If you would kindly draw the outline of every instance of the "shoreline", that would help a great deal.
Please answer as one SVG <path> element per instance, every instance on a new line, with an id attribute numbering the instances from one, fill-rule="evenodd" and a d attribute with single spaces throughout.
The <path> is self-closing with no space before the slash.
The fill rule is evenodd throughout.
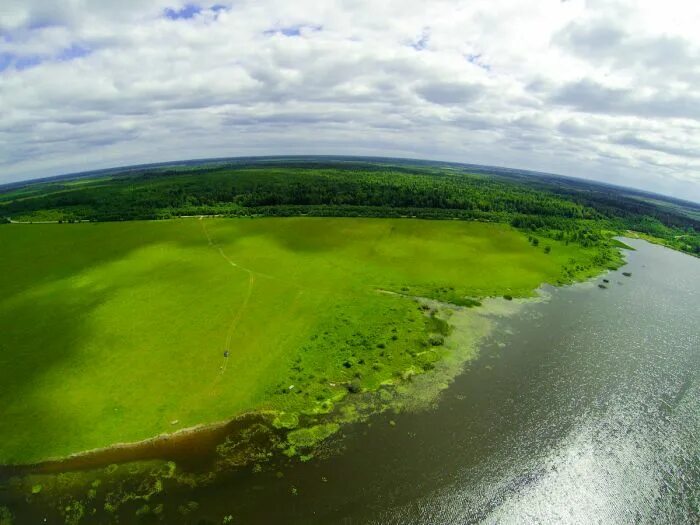
<path id="1" fill-rule="evenodd" d="M 271 420 L 274 413 L 267 411 L 244 412 L 227 420 L 210 423 L 204 423 L 167 433 L 162 433 L 152 437 L 137 441 L 116 443 L 111 445 L 77 452 L 64 457 L 54 457 L 32 463 L 0 464 L 0 474 L 45 474 L 105 467 L 110 464 L 144 460 L 165 459 L 163 455 L 168 452 L 176 456 L 181 452 L 187 451 L 191 441 L 198 441 L 204 436 L 214 440 L 239 429 L 235 427 L 245 428 L 257 422 Z M 107 461 L 112 458 L 118 461 Z"/>
<path id="2" fill-rule="evenodd" d="M 287 432 L 312 427 L 320 422 L 326 415 L 328 420 L 333 421 L 333 414 L 340 423 L 350 422 L 334 412 L 307 417 L 317 420 L 308 425 L 303 424 L 294 428 L 276 429 L 272 422 L 279 412 L 270 410 L 244 412 L 228 419 L 209 423 L 203 423 L 131 442 L 120 442 L 105 446 L 81 451 L 62 457 L 53 457 L 30 463 L 0 464 L 0 475 L 47 474 L 106 467 L 110 464 L 144 460 L 174 460 L 192 458 L 191 447 L 201 451 L 203 442 L 214 445 L 226 437 L 260 422 L 264 423 L 272 430 Z M 474 330 L 474 320 L 487 320 L 494 316 L 512 315 L 522 304 L 546 300 L 547 292 L 543 289 L 548 286 L 559 287 L 585 285 L 609 271 L 611 267 L 600 267 L 595 275 L 560 284 L 543 282 L 533 290 L 530 297 L 505 298 L 501 296 L 479 298 L 479 306 L 463 306 L 424 297 L 414 296 L 384 289 L 375 289 L 376 293 L 400 296 L 448 313 L 445 319 L 455 330 L 444 347 L 450 351 L 437 360 L 434 365 L 444 367 L 443 373 L 449 368 L 447 384 L 441 382 L 438 388 L 428 386 L 426 398 L 434 398 L 452 381 L 467 362 L 479 353 L 476 349 L 490 330 L 482 326 Z M 362 392 L 370 396 L 391 387 L 400 396 L 415 379 L 421 378 L 419 382 L 430 383 L 431 377 L 440 375 L 432 370 L 424 372 L 408 370 L 404 377 L 388 380 L 376 389 Z M 346 401 L 351 398 L 347 394 L 338 401 L 336 408 L 346 405 L 362 405 L 362 400 Z M 377 413 L 392 408 L 390 403 L 383 407 L 380 403 L 370 409 L 370 413 Z M 626 264 L 623 248 L 619 247 L 621 259 L 618 269 Z M 469 351 L 465 352 L 454 344 L 467 346 Z M 463 318 L 455 320 L 457 312 L 462 312 Z M 424 384 L 415 389 L 425 388 Z"/>
<path id="3" fill-rule="evenodd" d="M 355 422 L 339 415 L 342 410 L 333 411 L 328 414 L 319 414 L 309 426 L 303 424 L 293 428 L 275 428 L 273 420 L 280 413 L 270 410 L 244 412 L 229 419 L 210 423 L 203 423 L 131 442 L 122 442 L 77 452 L 64 457 L 53 457 L 30 463 L 0 464 L 0 475 L 48 474 L 102 468 L 114 463 L 119 464 L 147 460 L 177 460 L 182 458 L 192 460 L 192 447 L 207 456 L 215 445 L 227 437 L 244 431 L 257 423 L 263 423 L 271 430 L 286 432 L 314 427 L 325 417 L 332 421 L 334 414 L 341 423 Z M 466 352 L 467 355 L 457 355 L 463 347 L 477 347 L 488 331 L 468 329 L 458 325 L 468 318 L 472 322 L 496 316 L 512 315 L 521 305 L 548 299 L 543 287 L 552 285 L 543 282 L 534 292 L 533 296 L 507 300 L 500 297 L 484 297 L 482 306 L 472 307 L 460 306 L 427 298 L 407 295 L 377 288 L 377 293 L 396 295 L 425 304 L 449 314 L 446 318 L 454 330 L 446 344 L 450 352 L 438 360 L 434 365 L 452 369 L 447 378 L 448 385 L 464 366 L 477 352 Z M 337 404 L 337 409 L 351 404 L 358 408 L 370 407 L 367 414 L 358 415 L 357 419 L 389 409 L 432 401 L 447 384 L 440 382 L 436 390 L 416 383 L 429 383 L 440 376 L 439 371 L 418 372 L 411 370 L 410 374 L 397 380 L 388 380 L 377 389 L 364 391 L 364 399 L 351 398 L 346 394 Z M 370 399 L 381 391 L 391 389 L 397 397 L 406 396 L 398 405 Z M 414 393 L 407 393 L 412 387 L 416 390 L 425 390 L 425 400 L 409 399 Z M 463 320 L 455 320 L 455 313 L 462 312 Z"/>

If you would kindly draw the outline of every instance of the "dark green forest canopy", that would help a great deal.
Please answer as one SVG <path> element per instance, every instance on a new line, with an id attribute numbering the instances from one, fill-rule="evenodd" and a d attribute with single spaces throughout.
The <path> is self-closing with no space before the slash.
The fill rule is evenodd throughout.
<path id="1" fill-rule="evenodd" d="M 0 217 L 21 221 L 112 221 L 146 219 L 163 219 L 187 215 L 256 216 L 290 216 L 295 215 L 396 217 L 405 216 L 439 219 L 459 219 L 504 222 L 539 235 L 589 244 L 596 243 L 613 232 L 633 230 L 654 236 L 670 246 L 694 254 L 700 254 L 700 206 L 651 194 L 563 177 L 512 170 L 415 161 L 339 158 L 293 157 L 194 162 L 106 171 L 87 176 L 66 177 L 0 188 Z"/>

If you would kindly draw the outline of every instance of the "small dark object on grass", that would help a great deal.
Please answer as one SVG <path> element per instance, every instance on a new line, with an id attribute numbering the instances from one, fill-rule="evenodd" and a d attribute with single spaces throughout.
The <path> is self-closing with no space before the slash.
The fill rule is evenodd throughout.
<path id="1" fill-rule="evenodd" d="M 359 393 L 361 390 L 361 386 L 359 381 L 353 381 L 347 386 L 347 390 L 351 393 Z"/>
<path id="2" fill-rule="evenodd" d="M 608 287 L 603 284 L 598 284 L 598 287 L 602 289 L 608 289 L 606 288 Z"/>
<path id="3" fill-rule="evenodd" d="M 352 365 L 349 361 L 345 361 L 343 364 L 343 367 L 347 368 L 351 368 L 352 366 Z"/>
<path id="4" fill-rule="evenodd" d="M 603 279 L 604 284 L 605 283 L 609 283 L 609 280 L 607 279 Z"/>
<path id="5" fill-rule="evenodd" d="M 227 358 L 229 357 L 229 352 L 228 350 L 224 352 L 224 357 Z"/>
<path id="6" fill-rule="evenodd" d="M 431 346 L 440 346 L 444 344 L 444 338 L 442 335 L 438 334 L 431 334 L 429 337 L 429 342 Z"/>
<path id="7" fill-rule="evenodd" d="M 510 295 L 504 295 L 503 297 L 505 300 L 512 301 L 513 297 Z"/>
<path id="8" fill-rule="evenodd" d="M 622 276 L 623 275 L 627 277 L 631 277 L 631 272 L 622 272 Z"/>

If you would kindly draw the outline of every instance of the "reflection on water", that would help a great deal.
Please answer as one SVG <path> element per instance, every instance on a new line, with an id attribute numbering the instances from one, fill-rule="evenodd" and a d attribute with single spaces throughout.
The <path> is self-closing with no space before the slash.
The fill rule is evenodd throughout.
<path id="1" fill-rule="evenodd" d="M 628 254 L 627 278 L 619 271 L 609 273 L 607 289 L 598 288 L 598 282 L 549 291 L 549 301 L 526 305 L 517 316 L 497 320 L 497 329 L 484 345 L 481 356 L 443 395 L 436 409 L 409 414 L 385 414 L 346 428 L 331 444 L 336 450 L 325 458 L 305 462 L 280 459 L 258 473 L 252 469 L 232 470 L 209 485 L 168 487 L 150 501 L 151 507 L 162 503 L 164 510 L 153 522 L 222 523 L 222 517 L 231 515 L 234 523 L 465 523 L 542 522 L 669 523 L 700 522 L 700 260 L 636 240 L 626 241 L 639 250 Z M 88 522 L 108 522 L 114 517 L 97 512 Z M 10 506 L 35 518 L 22 502 L 9 501 Z M 131 508 L 120 523 L 137 521 Z M 197 502 L 183 510 L 186 502 Z"/>

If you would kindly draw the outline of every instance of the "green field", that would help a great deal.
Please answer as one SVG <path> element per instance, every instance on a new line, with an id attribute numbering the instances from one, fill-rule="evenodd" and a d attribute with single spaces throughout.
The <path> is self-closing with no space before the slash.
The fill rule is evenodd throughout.
<path id="1" fill-rule="evenodd" d="M 5 225 L 0 235 L 0 464 L 30 462 L 124 442 L 135 441 L 199 424 L 217 422 L 254 409 L 294 413 L 329 410 L 333 402 L 348 394 L 348 383 L 369 390 L 411 368 L 425 369 L 444 350 L 428 342 L 430 335 L 446 331 L 442 323 L 424 314 L 408 296 L 423 296 L 459 304 L 467 298 L 508 295 L 528 296 L 543 282 L 557 283 L 597 273 L 597 249 L 547 239 L 535 247 L 525 235 L 504 224 L 398 219 L 300 218 L 186 219 L 168 221 L 81 224 Z"/>

